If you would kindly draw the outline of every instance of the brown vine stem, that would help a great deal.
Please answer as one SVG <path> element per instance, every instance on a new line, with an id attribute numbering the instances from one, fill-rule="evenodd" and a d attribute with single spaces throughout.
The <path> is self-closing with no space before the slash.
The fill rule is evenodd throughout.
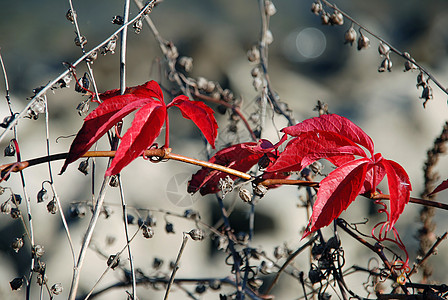
<path id="1" fill-rule="evenodd" d="M 418 268 L 424 264 L 425 262 L 431 255 L 436 254 L 437 251 L 436 248 L 441 242 L 447 238 L 448 232 L 445 232 L 442 236 L 437 238 L 437 240 L 433 245 L 428 251 L 424 257 L 419 260 L 418 264 L 414 265 L 411 271 L 408 275 L 409 276 L 417 272 Z"/>
<path id="2" fill-rule="evenodd" d="M 404 52 L 402 52 L 396 48 L 388 42 L 374 33 L 358 22 L 349 15 L 343 11 L 338 8 L 333 4 L 325 0 L 320 0 L 327 6 L 339 12 L 346 18 L 358 26 L 381 42 L 389 47 L 391 51 L 414 64 L 418 69 L 426 74 L 444 93 L 448 95 L 448 91 L 433 75 L 417 62 L 411 57 L 407 57 Z"/>
<path id="3" fill-rule="evenodd" d="M 158 158 L 152 162 L 156 162 L 162 160 L 175 160 L 203 167 L 209 168 L 236 176 L 245 180 L 254 180 L 254 177 L 247 173 L 206 161 L 196 159 L 173 153 L 172 153 L 170 148 L 160 148 L 156 149 L 149 149 L 144 152 L 144 157 L 153 158 Z M 48 156 L 44 156 L 37 158 L 19 162 L 0 165 L 0 171 L 3 178 L 7 177 L 3 174 L 8 174 L 11 172 L 18 172 L 28 167 L 56 160 L 61 160 L 67 157 L 68 153 L 60 153 Z M 260 185 L 268 186 L 279 185 L 291 185 L 306 186 L 318 188 L 319 186 L 319 182 L 308 181 L 304 180 L 280 179 L 267 179 L 256 183 Z M 448 204 L 412 197 L 411 196 L 409 202 L 411 203 L 448 210 Z M 116 151 L 88 151 L 82 157 L 114 157 Z M 377 194 L 372 196 L 368 195 L 363 195 L 366 197 L 373 200 L 390 200 L 390 195 L 384 194 Z"/>

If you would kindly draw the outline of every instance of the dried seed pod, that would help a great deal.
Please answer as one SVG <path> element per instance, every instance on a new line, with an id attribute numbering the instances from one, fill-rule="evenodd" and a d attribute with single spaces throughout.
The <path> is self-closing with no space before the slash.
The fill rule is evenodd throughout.
<path id="1" fill-rule="evenodd" d="M 45 262 L 42 261 L 38 259 L 35 263 L 33 267 L 33 271 L 40 274 L 45 274 L 46 266 Z"/>
<path id="2" fill-rule="evenodd" d="M 51 289 L 52 294 L 57 295 L 61 294 L 63 290 L 63 287 L 61 283 L 56 283 L 52 285 L 50 291 Z"/>
<path id="3" fill-rule="evenodd" d="M 233 187 L 234 181 L 227 175 L 224 179 L 222 178 L 219 179 L 218 186 L 221 191 L 222 191 L 223 197 L 229 193 L 233 191 Z"/>
<path id="4" fill-rule="evenodd" d="M 249 241 L 249 234 L 245 232 L 241 232 L 243 231 L 239 232 L 238 233 L 236 236 L 237 240 L 242 243 L 245 244 Z"/>
<path id="5" fill-rule="evenodd" d="M 76 109 L 77 109 L 79 115 L 81 116 L 85 116 L 87 114 L 90 107 L 90 102 L 88 99 L 87 101 L 83 101 L 79 103 Z"/>
<path id="6" fill-rule="evenodd" d="M 127 214 L 127 218 L 125 219 L 127 219 L 127 223 L 132 225 L 136 223 L 135 221 L 135 217 L 133 215 L 129 214 Z"/>
<path id="7" fill-rule="evenodd" d="M 6 116 L 3 120 L 1 124 L 0 123 L 0 127 L 5 128 L 7 128 L 12 121 L 14 120 L 14 116 Z"/>
<path id="8" fill-rule="evenodd" d="M 273 16 L 277 11 L 275 6 L 272 2 L 272 1 L 267 0 L 266 2 L 265 0 L 265 11 L 268 16 Z"/>
<path id="9" fill-rule="evenodd" d="M 161 268 L 163 264 L 164 261 L 162 259 L 155 257 L 153 261 L 152 267 L 157 270 Z"/>
<path id="10" fill-rule="evenodd" d="M 260 74 L 260 68 L 258 67 L 254 67 L 251 71 L 251 76 L 254 77 L 254 78 L 259 76 Z"/>
<path id="11" fill-rule="evenodd" d="M 11 201 L 17 205 L 20 205 L 22 200 L 22 197 L 18 194 L 12 194 L 10 198 L 10 202 Z"/>
<path id="12" fill-rule="evenodd" d="M 56 84 L 50 89 L 64 88 L 69 87 L 69 83 L 71 82 L 72 78 L 70 74 L 67 75 L 57 81 Z"/>
<path id="13" fill-rule="evenodd" d="M 133 24 L 134 33 L 137 34 L 139 34 L 141 31 L 143 27 L 143 18 L 141 17 L 137 19 Z"/>
<path id="14" fill-rule="evenodd" d="M 72 9 L 68 9 L 68 11 L 66 13 L 66 19 L 71 22 L 73 23 L 76 15 L 76 12 L 71 10 Z"/>
<path id="15" fill-rule="evenodd" d="M 378 51 L 381 56 L 389 56 L 390 51 L 390 47 L 386 44 L 382 42 L 379 44 Z"/>
<path id="16" fill-rule="evenodd" d="M 333 14 L 330 17 L 330 21 L 332 25 L 343 25 L 344 21 L 344 18 L 341 12 L 337 10 L 335 10 Z"/>
<path id="17" fill-rule="evenodd" d="M 360 30 L 360 38 L 359 36 L 357 48 L 358 50 L 367 49 L 370 45 L 370 41 L 368 37 L 366 37 Z"/>
<path id="18" fill-rule="evenodd" d="M 11 245 L 11 246 L 14 251 L 14 252 L 18 253 L 19 250 L 23 247 L 24 243 L 23 238 L 21 237 L 17 238 L 15 238 Z"/>
<path id="19" fill-rule="evenodd" d="M 209 282 L 209 287 L 213 290 L 219 290 L 221 287 L 221 281 L 217 279 L 215 279 Z"/>
<path id="20" fill-rule="evenodd" d="M 234 100 L 234 95 L 232 91 L 228 89 L 224 89 L 221 94 L 223 100 L 227 102 L 232 102 L 230 101 Z"/>
<path id="21" fill-rule="evenodd" d="M 44 188 L 43 188 L 38 192 L 37 197 L 37 202 L 40 203 L 47 201 L 49 197 L 48 194 L 47 190 Z"/>
<path id="22" fill-rule="evenodd" d="M 260 58 L 260 53 L 258 48 L 254 45 L 247 53 L 247 57 L 250 62 L 258 62 Z"/>
<path id="23" fill-rule="evenodd" d="M 41 245 L 34 245 L 32 249 L 32 256 L 36 258 L 39 258 L 43 256 L 45 252 L 44 247 Z"/>
<path id="24" fill-rule="evenodd" d="M 154 230 L 150 227 L 146 225 L 142 225 L 142 233 L 144 237 L 148 239 L 153 237 L 154 235 Z"/>
<path id="25" fill-rule="evenodd" d="M 10 201 L 8 200 L 4 202 L 0 205 L 0 211 L 4 214 L 10 214 L 12 207 L 12 205 Z"/>
<path id="26" fill-rule="evenodd" d="M 82 36 L 80 37 L 77 35 L 74 40 L 75 45 L 79 47 L 82 47 L 87 44 L 87 40 L 85 36 Z"/>
<path id="27" fill-rule="evenodd" d="M 176 60 L 178 58 L 179 54 L 177 47 L 171 42 L 169 41 L 165 43 L 166 47 L 167 53 L 166 55 L 169 60 Z"/>
<path id="28" fill-rule="evenodd" d="M 263 185 L 259 184 L 260 185 L 256 185 L 253 189 L 255 195 L 261 198 L 262 197 L 267 193 L 267 187 Z"/>
<path id="29" fill-rule="evenodd" d="M 404 70 L 405 72 L 411 70 L 417 69 L 417 66 L 412 62 L 413 60 L 409 53 L 405 52 L 404 51 L 404 55 L 406 58 L 407 59 L 404 65 L 405 69 Z"/>
<path id="30" fill-rule="evenodd" d="M 10 282 L 10 286 L 12 290 L 18 290 L 22 287 L 23 283 L 23 277 L 20 277 L 16 278 L 11 281 Z"/>
<path id="31" fill-rule="evenodd" d="M 16 151 L 15 152 L 15 147 L 11 144 L 9 144 L 6 148 L 5 146 L 4 152 L 4 156 L 6 157 L 10 157 L 15 155 Z"/>
<path id="32" fill-rule="evenodd" d="M 119 264 L 120 260 L 118 256 L 119 255 L 110 255 L 107 261 L 107 266 L 108 266 L 114 270 Z"/>
<path id="33" fill-rule="evenodd" d="M 72 204 L 69 211 L 70 213 L 70 217 L 75 218 L 81 218 L 85 217 L 86 213 L 87 210 L 85 205 L 81 203 L 75 203 L 77 204 Z"/>
<path id="34" fill-rule="evenodd" d="M 324 277 L 322 273 L 317 269 L 310 269 L 309 274 L 308 272 L 308 277 L 309 279 L 313 285 L 316 283 L 321 281 Z"/>
<path id="35" fill-rule="evenodd" d="M 313 162 L 310 166 L 310 169 L 316 174 L 321 174 L 321 172 L 324 168 L 324 166 L 318 161 Z"/>
<path id="36" fill-rule="evenodd" d="M 274 40 L 274 37 L 271 31 L 269 30 L 268 29 L 265 33 L 264 38 L 264 42 L 268 45 L 272 44 Z"/>
<path id="37" fill-rule="evenodd" d="M 109 180 L 109 186 L 114 187 L 118 187 L 119 185 L 119 179 L 118 175 L 112 175 Z"/>
<path id="38" fill-rule="evenodd" d="M 378 67 L 378 72 L 382 72 L 386 71 L 386 70 L 390 72 L 392 67 L 392 61 L 388 58 L 390 57 L 386 57 L 382 62 L 379 68 Z"/>
<path id="39" fill-rule="evenodd" d="M 16 219 L 20 217 L 20 210 L 18 208 L 14 207 L 12 209 L 11 207 L 10 217 L 11 215 L 12 219 Z"/>
<path id="40" fill-rule="evenodd" d="M 417 83 L 416 87 L 419 88 L 420 86 L 424 87 L 426 86 L 426 82 L 424 80 L 424 74 L 425 73 L 421 72 L 417 75 Z"/>
<path id="41" fill-rule="evenodd" d="M 196 241 L 200 241 L 204 239 L 205 235 L 204 231 L 200 229 L 196 228 L 188 232 L 188 236 L 189 234 L 191 238 Z"/>
<path id="42" fill-rule="evenodd" d="M 86 71 L 80 80 L 80 82 L 77 81 L 75 87 L 75 91 L 81 93 L 86 93 L 89 88 L 90 84 L 89 75 Z"/>
<path id="43" fill-rule="evenodd" d="M 311 11 L 316 15 L 319 15 L 322 11 L 322 3 L 321 5 L 320 1 L 319 1 L 312 3 L 311 7 Z"/>
<path id="44" fill-rule="evenodd" d="M 263 87 L 263 80 L 259 77 L 255 77 L 257 78 L 254 78 L 252 83 L 254 88 L 256 91 L 260 91 Z"/>
<path id="45" fill-rule="evenodd" d="M 185 218 L 197 221 L 201 219 L 199 212 L 191 209 L 188 209 L 184 211 L 184 216 Z"/>
<path id="46" fill-rule="evenodd" d="M 188 72 L 192 71 L 193 67 L 193 58 L 191 57 L 183 56 L 179 58 L 178 62 L 179 66 L 180 66 L 187 72 Z"/>
<path id="47" fill-rule="evenodd" d="M 101 54 L 104 55 L 108 54 L 109 52 L 114 55 L 116 47 L 117 36 L 113 36 L 108 42 L 106 45 L 101 48 Z"/>
<path id="48" fill-rule="evenodd" d="M 239 192 L 239 196 L 244 202 L 249 203 L 252 201 L 252 195 L 249 190 L 242 188 L 240 188 Z"/>
<path id="49" fill-rule="evenodd" d="M 86 58 L 86 61 L 92 63 L 96 60 L 98 55 L 98 51 L 96 50 L 92 51 Z"/>
<path id="50" fill-rule="evenodd" d="M 277 246 L 276 248 L 275 246 L 274 252 L 274 256 L 276 259 L 280 259 L 286 256 L 287 254 L 287 252 L 284 246 Z"/>
<path id="51" fill-rule="evenodd" d="M 146 218 L 145 223 L 145 224 L 151 227 L 155 227 L 157 225 L 157 221 L 156 217 L 155 217 L 150 213 L 149 212 Z"/>
<path id="52" fill-rule="evenodd" d="M 272 272 L 273 263 L 272 262 L 263 260 L 260 265 L 259 268 L 260 272 L 265 275 L 271 274 Z"/>
<path id="53" fill-rule="evenodd" d="M 328 14 L 329 13 L 323 12 L 321 16 L 321 19 L 322 25 L 329 25 L 330 23 L 330 15 Z"/>
<path id="54" fill-rule="evenodd" d="M 89 170 L 89 168 L 88 159 L 84 160 L 82 160 L 79 165 L 78 168 L 79 171 L 85 175 L 87 175 Z"/>
<path id="55" fill-rule="evenodd" d="M 47 205 L 47 210 L 52 214 L 56 214 L 58 210 L 58 206 L 56 201 L 54 200 L 56 199 L 52 199 Z"/>
<path id="56" fill-rule="evenodd" d="M 216 240 L 216 244 L 217 250 L 226 250 L 229 244 L 229 241 L 227 237 L 223 236 L 218 236 L 220 237 Z"/>
<path id="57" fill-rule="evenodd" d="M 46 104 L 44 100 L 41 98 L 39 98 L 34 101 L 30 108 L 32 112 L 34 112 L 36 115 L 39 114 L 45 113 Z"/>
<path id="58" fill-rule="evenodd" d="M 46 284 L 48 279 L 47 280 L 47 276 L 44 274 L 38 274 L 36 278 L 36 280 L 37 284 L 41 286 Z"/>
<path id="59" fill-rule="evenodd" d="M 425 100 L 423 104 L 424 109 L 426 106 L 427 101 L 431 100 L 433 97 L 433 93 L 432 89 L 429 84 L 426 84 L 426 85 L 423 90 L 420 98 Z"/>
<path id="60" fill-rule="evenodd" d="M 169 222 L 166 222 L 165 227 L 165 231 L 168 233 L 175 233 L 174 228 L 174 227 L 173 223 Z"/>
<path id="61" fill-rule="evenodd" d="M 215 89 L 216 88 L 216 84 L 212 81 L 208 81 L 207 84 L 206 88 L 205 86 L 205 91 L 208 93 L 212 93 Z"/>
<path id="62" fill-rule="evenodd" d="M 207 287 L 203 283 L 199 283 L 196 285 L 195 292 L 199 294 L 204 294 L 202 293 L 206 292 Z"/>
<path id="63" fill-rule="evenodd" d="M 353 23 L 347 31 L 346 31 L 344 36 L 345 38 L 345 44 L 350 43 L 351 47 L 356 40 L 357 38 L 357 33 L 355 29 L 353 27 Z"/>
<path id="64" fill-rule="evenodd" d="M 201 90 L 205 90 L 207 87 L 208 82 L 206 78 L 202 77 L 198 77 L 197 81 L 196 85 L 197 83 L 197 88 Z"/>
<path id="65" fill-rule="evenodd" d="M 112 22 L 114 24 L 118 25 L 122 25 L 124 24 L 124 20 L 122 16 L 117 15 L 113 17 Z"/>

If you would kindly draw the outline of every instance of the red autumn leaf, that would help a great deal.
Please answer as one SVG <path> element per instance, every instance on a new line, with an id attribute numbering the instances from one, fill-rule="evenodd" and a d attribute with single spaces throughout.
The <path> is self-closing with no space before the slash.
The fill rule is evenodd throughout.
<path id="1" fill-rule="evenodd" d="M 293 126 L 282 129 L 282 131 L 292 136 L 299 136 L 301 133 L 311 131 L 323 131 L 337 133 L 364 147 L 373 155 L 374 147 L 372 139 L 359 127 L 349 120 L 341 116 L 334 114 L 328 114 L 306 120 Z"/>
<path id="2" fill-rule="evenodd" d="M 187 96 L 182 95 L 173 99 L 171 103 L 166 106 L 168 107 L 175 106 L 179 108 L 184 118 L 191 119 L 201 131 L 204 135 L 207 140 L 214 149 L 215 147 L 215 141 L 217 134 L 217 130 L 218 126 L 213 114 L 215 113 L 210 107 L 199 101 L 190 101 Z"/>
<path id="3" fill-rule="evenodd" d="M 311 131 L 309 132 L 305 132 L 289 142 L 274 164 L 267 169 L 268 172 L 287 171 L 299 171 L 308 165 L 319 159 L 324 158 L 328 159 L 337 166 L 341 165 L 354 159 L 354 155 L 362 156 L 366 156 L 364 150 L 354 143 L 354 142 L 343 136 L 332 132 L 318 131 Z"/>
<path id="4" fill-rule="evenodd" d="M 263 152 L 257 152 L 253 150 L 257 148 L 257 143 L 253 142 L 249 142 L 247 143 L 243 143 L 230 146 L 219 151 L 209 160 L 209 162 L 232 168 L 239 171 L 246 172 L 254 166 L 264 154 Z M 194 193 L 200 190 L 201 195 L 215 193 L 219 191 L 218 185 L 219 179 L 224 178 L 228 175 L 233 179 L 237 177 L 223 172 L 204 167 L 194 174 L 189 182 L 187 191 L 190 193 Z"/>
<path id="5" fill-rule="evenodd" d="M 90 149 L 93 144 L 97 141 L 110 129 L 118 122 L 128 114 L 144 105 L 150 101 L 155 101 L 150 98 L 139 99 L 135 96 L 129 93 L 128 95 L 118 96 L 111 98 L 101 104 L 85 118 L 84 123 L 73 142 L 60 173 L 62 174 L 70 163 L 74 162 Z"/>
<path id="6" fill-rule="evenodd" d="M 86 117 L 83 126 L 78 133 L 71 146 L 69 153 L 61 170 L 62 174 L 69 164 L 76 160 L 89 150 L 92 145 L 97 141 L 120 120 L 135 110 L 140 109 L 136 114 L 131 126 L 125 134 L 110 167 L 106 172 L 106 176 L 119 173 L 124 167 L 150 147 L 161 131 L 163 124 L 167 118 L 166 111 L 167 107 L 164 102 L 163 95 L 159 85 L 154 81 L 149 81 L 142 85 L 127 88 L 122 96 L 118 89 L 107 91 L 99 96 L 104 101 Z M 179 106 L 184 117 L 191 119 L 203 132 L 209 142 L 213 145 L 216 137 L 217 125 L 210 108 L 201 102 L 190 101 L 184 96 L 175 97 L 172 105 Z M 168 131 L 166 139 L 168 142 Z"/>
<path id="7" fill-rule="evenodd" d="M 434 189 L 429 195 L 432 195 L 442 191 L 448 188 L 448 179 L 446 180 L 445 180 Z"/>
<path id="8" fill-rule="evenodd" d="M 166 117 L 166 108 L 159 102 L 153 101 L 146 105 L 137 112 L 131 126 L 123 136 L 110 167 L 106 171 L 105 176 L 110 176 L 118 173 L 134 159 L 143 154 L 144 151 L 151 146 L 159 135 Z"/>
<path id="9" fill-rule="evenodd" d="M 392 227 L 398 219 L 400 215 L 403 211 L 405 206 L 409 201 L 410 196 L 410 192 L 412 189 L 409 178 L 405 170 L 397 163 L 390 160 L 384 159 L 380 161 L 386 172 L 388 181 L 390 197 L 390 215 L 389 217 L 390 227 Z"/>
<path id="10" fill-rule="evenodd" d="M 368 158 L 361 158 L 348 163 L 336 169 L 321 181 L 319 189 L 315 203 L 313 207 L 313 212 L 306 230 L 302 238 L 306 237 L 311 233 L 323 227 L 328 225 L 344 211 L 355 199 L 361 190 L 363 186 L 365 175 L 369 167 L 370 161 Z"/>

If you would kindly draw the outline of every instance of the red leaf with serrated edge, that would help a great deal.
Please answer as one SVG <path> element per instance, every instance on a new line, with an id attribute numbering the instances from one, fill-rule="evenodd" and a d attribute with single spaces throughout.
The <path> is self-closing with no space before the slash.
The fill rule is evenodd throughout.
<path id="1" fill-rule="evenodd" d="M 264 154 L 262 151 L 256 151 L 258 144 L 253 142 L 248 142 L 234 145 L 219 151 L 209 160 L 209 162 L 232 168 L 239 171 L 246 172 L 254 166 Z M 201 195 L 215 193 L 219 191 L 218 187 L 219 179 L 224 178 L 228 175 L 233 179 L 237 177 L 223 172 L 204 167 L 194 174 L 189 182 L 187 191 L 190 193 L 194 193 L 200 190 Z"/>
<path id="2" fill-rule="evenodd" d="M 390 160 L 384 159 L 379 162 L 384 168 L 387 176 L 390 196 L 390 215 L 389 217 L 390 227 L 394 226 L 395 222 L 396 222 L 403 211 L 405 206 L 409 201 L 410 196 L 410 192 L 412 189 L 409 178 L 405 170 L 397 163 Z"/>
<path id="3" fill-rule="evenodd" d="M 109 176 L 117 174 L 134 159 L 143 154 L 144 151 L 152 145 L 160 133 L 166 117 L 166 107 L 158 101 L 152 101 L 147 104 L 136 113 L 130 128 L 126 132 L 123 136 L 110 167 L 106 171 L 105 176 Z"/>
<path id="4" fill-rule="evenodd" d="M 311 131 L 309 132 L 305 132 L 289 142 L 274 164 L 267 169 L 268 172 L 287 171 L 299 171 L 308 165 L 319 159 L 324 158 L 329 160 L 337 166 L 341 165 L 354 159 L 354 155 L 362 156 L 366 156 L 364 150 L 356 144 L 344 136 L 332 132 L 318 131 Z"/>
<path id="5" fill-rule="evenodd" d="M 429 196 L 435 194 L 444 190 L 448 188 L 448 179 L 446 180 L 445 180 L 440 184 L 429 194 L 427 195 Z"/>
<path id="6" fill-rule="evenodd" d="M 328 225 L 344 211 L 355 199 L 360 192 L 363 186 L 365 176 L 371 162 L 369 158 L 361 158 L 343 165 L 333 171 L 325 178 L 321 182 L 310 220 L 306 230 L 302 238 L 323 227 Z"/>
<path id="7" fill-rule="evenodd" d="M 118 122 L 131 112 L 154 100 L 151 98 L 139 98 L 129 93 L 128 95 L 118 96 L 109 99 L 101 104 L 86 117 L 83 125 L 72 143 L 67 157 L 61 170 L 60 175 L 64 172 L 69 164 L 75 161 L 90 149 L 93 144 L 97 141 L 110 129 Z"/>
<path id="8" fill-rule="evenodd" d="M 156 81 L 152 80 L 141 85 L 132 87 L 127 87 L 123 95 L 131 94 L 136 95 L 140 95 L 146 97 L 153 97 L 163 101 L 163 95 L 159 85 Z M 122 96 L 120 93 L 120 89 L 114 89 L 105 92 L 99 95 L 100 99 L 104 101 L 116 96 Z"/>
<path id="9" fill-rule="evenodd" d="M 171 103 L 166 106 L 168 107 L 175 106 L 179 108 L 184 118 L 191 119 L 201 131 L 211 146 L 215 149 L 215 141 L 217 134 L 217 130 L 218 126 L 216 120 L 214 116 L 214 111 L 209 107 L 203 103 L 199 101 L 190 101 L 187 96 L 182 95 L 173 99 Z"/>
<path id="10" fill-rule="evenodd" d="M 131 112 L 139 108 L 152 101 L 157 101 L 152 98 L 157 98 L 164 106 L 162 93 L 158 84 L 154 81 L 149 81 L 142 85 L 127 88 L 122 96 L 118 89 L 107 91 L 98 96 L 104 101 L 84 119 L 84 123 L 73 142 L 70 148 L 69 153 L 65 161 L 60 173 L 61 174 L 65 171 L 68 165 L 76 160 L 89 150 L 92 145 L 97 141 L 110 129 L 118 122 Z"/>
<path id="11" fill-rule="evenodd" d="M 363 194 L 367 192 L 373 193 L 375 192 L 378 185 L 384 178 L 386 174 L 386 172 L 384 168 L 381 164 L 376 164 L 376 165 L 368 170 L 366 174 L 366 177 L 364 182 L 363 187 L 360 192 L 360 194 Z M 374 171 L 375 173 L 375 181 L 374 178 Z"/>
<path id="12" fill-rule="evenodd" d="M 334 114 L 329 114 L 305 120 L 293 126 L 283 128 L 281 131 L 293 136 L 298 136 L 304 132 L 315 131 L 322 131 L 333 132 L 341 135 L 364 147 L 373 155 L 374 149 L 374 145 L 372 139 L 359 127 L 349 120 L 341 116 Z"/>

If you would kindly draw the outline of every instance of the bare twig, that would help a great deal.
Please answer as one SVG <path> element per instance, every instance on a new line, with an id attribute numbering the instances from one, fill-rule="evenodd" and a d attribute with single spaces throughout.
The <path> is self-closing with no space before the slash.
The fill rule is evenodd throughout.
<path id="1" fill-rule="evenodd" d="M 183 239 L 182 244 L 175 262 L 170 279 L 167 286 L 166 291 L 164 298 L 164 300 L 167 300 L 168 298 L 171 287 L 174 281 L 175 276 L 177 271 L 178 271 L 179 267 L 180 260 L 186 245 L 188 238 L 187 234 L 184 231 L 183 235 Z"/>

